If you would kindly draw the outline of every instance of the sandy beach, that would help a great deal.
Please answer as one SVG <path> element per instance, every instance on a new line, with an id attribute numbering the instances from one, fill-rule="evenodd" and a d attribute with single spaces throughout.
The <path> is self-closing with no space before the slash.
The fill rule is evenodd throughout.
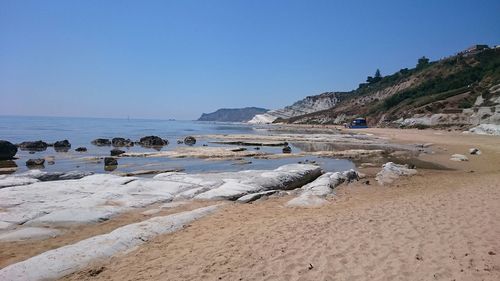
<path id="1" fill-rule="evenodd" d="M 500 281 L 500 41 L 500 1 L 489 0 L 477 5 L 452 1 L 213 1 L 27 1 L 5 0 L 0 1 L 0 281 L 434 281 Z"/>
<path id="2" fill-rule="evenodd" d="M 373 134 L 394 143 L 406 145 L 425 144 L 432 148 L 432 153 L 422 153 L 419 159 L 449 168 L 448 170 L 418 169 L 416 176 L 400 178 L 392 184 L 381 186 L 374 179 L 376 173 L 381 170 L 379 166 L 359 169 L 367 176 L 359 181 L 337 187 L 335 196 L 328 197 L 328 203 L 318 208 L 284 207 L 293 196 L 273 197 L 248 204 L 234 203 L 225 204 L 216 212 L 186 225 L 179 231 L 158 236 L 144 244 L 106 260 L 95 262 L 87 268 L 67 276 L 61 280 L 498 280 L 500 276 L 500 162 L 500 148 L 496 137 L 432 130 L 367 129 L 359 132 Z M 2 251 L 0 262 L 3 267 L 43 252 L 79 241 L 147 218 L 189 210 L 208 205 L 214 202 L 196 201 L 159 212 L 146 213 L 154 205 L 123 214 L 102 223 L 74 227 L 60 236 L 42 241 L 4 242 L 0 244 Z M 467 155 L 469 161 L 451 161 L 449 156 L 456 153 Z M 481 149 L 482 155 L 469 155 L 468 150 L 473 147 Z"/>
<path id="3" fill-rule="evenodd" d="M 455 170 L 449 171 L 420 170 L 417 176 L 402 179 L 390 186 L 379 186 L 370 179 L 378 169 L 372 168 L 363 170 L 372 184 L 366 185 L 362 181 L 339 187 L 336 196 L 326 205 L 320 208 L 283 208 L 286 198 L 270 199 L 249 204 L 230 204 L 221 211 L 192 223 L 187 228 L 172 234 L 160 236 L 136 250 L 69 276 L 62 280 L 499 280 L 500 274 L 500 154 L 497 137 L 470 135 L 429 130 L 410 130 L 370 129 L 366 131 L 403 143 L 432 142 L 436 152 L 422 157 L 426 160 L 438 162 Z M 454 162 L 449 160 L 449 155 L 460 152 L 465 154 L 470 147 L 479 147 L 483 153 L 467 162 Z"/>

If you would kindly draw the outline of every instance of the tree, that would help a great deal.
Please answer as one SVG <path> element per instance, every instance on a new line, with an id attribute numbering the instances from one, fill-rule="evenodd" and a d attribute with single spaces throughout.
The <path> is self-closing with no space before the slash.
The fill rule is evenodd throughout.
<path id="1" fill-rule="evenodd" d="M 368 82 L 370 84 L 375 83 L 381 80 L 382 78 L 382 77 L 381 73 L 379 69 L 377 69 L 375 73 L 374 77 L 370 76 L 368 76 L 366 82 Z"/>
<path id="2" fill-rule="evenodd" d="M 421 69 L 423 68 L 429 64 L 429 59 L 424 56 L 420 58 L 419 57 L 418 62 L 416 67 L 417 69 Z"/>

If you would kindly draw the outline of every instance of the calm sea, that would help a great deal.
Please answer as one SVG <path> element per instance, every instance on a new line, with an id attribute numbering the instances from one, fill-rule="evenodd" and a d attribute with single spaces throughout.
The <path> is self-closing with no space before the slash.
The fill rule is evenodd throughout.
<path id="1" fill-rule="evenodd" d="M 26 151 L 18 151 L 17 160 L 3 163 L 1 167 L 17 165 L 17 172 L 22 172 L 27 170 L 25 163 L 29 158 L 42 158 L 51 157 L 55 158 L 55 164 L 51 165 L 45 164 L 45 171 L 66 171 L 77 170 L 97 172 L 104 172 L 103 163 L 94 158 L 108 156 L 111 147 L 101 147 L 93 146 L 90 142 L 97 138 L 125 137 L 135 141 L 144 136 L 155 135 L 169 140 L 170 144 L 161 150 L 171 150 L 179 146 L 176 141 L 190 135 L 231 134 L 258 134 L 267 133 L 266 127 L 255 127 L 251 125 L 239 123 L 226 123 L 187 121 L 97 118 L 0 116 L 0 139 L 7 140 L 13 143 L 40 140 L 51 142 L 68 139 L 72 145 L 71 149 L 67 152 L 56 152 L 51 146 L 47 150 L 31 154 Z M 127 172 L 146 169 L 150 170 L 183 169 L 189 172 L 231 171 L 250 169 L 272 169 L 284 164 L 307 160 L 315 160 L 328 170 L 342 170 L 355 167 L 350 161 L 310 157 L 306 158 L 294 158 L 274 160 L 245 159 L 252 164 L 242 165 L 236 165 L 235 161 L 211 161 L 185 158 L 181 159 L 128 157 L 119 159 L 119 164 L 115 172 Z M 133 152 L 152 151 L 151 149 L 136 146 L 129 148 L 119 148 Z M 206 144 L 210 146 L 216 146 L 205 139 L 200 139 L 195 146 Z M 264 151 L 280 153 L 281 148 L 264 147 Z M 83 153 L 75 152 L 74 149 L 81 146 L 87 147 L 88 151 Z M 296 151 L 301 150 L 296 147 L 291 147 Z"/>

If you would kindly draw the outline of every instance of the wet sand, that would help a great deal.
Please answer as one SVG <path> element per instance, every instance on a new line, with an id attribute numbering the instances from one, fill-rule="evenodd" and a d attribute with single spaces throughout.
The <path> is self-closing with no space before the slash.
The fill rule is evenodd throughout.
<path id="1" fill-rule="evenodd" d="M 454 170 L 420 170 L 416 176 L 402 179 L 389 186 L 378 186 L 371 177 L 381 168 L 362 169 L 369 177 L 356 183 L 339 187 L 336 195 L 329 204 L 317 209 L 285 208 L 284 204 L 289 198 L 274 198 L 249 204 L 230 204 L 220 211 L 193 223 L 188 227 L 175 233 L 160 236 L 136 250 L 90 267 L 86 270 L 68 276 L 63 280 L 500 280 L 500 182 L 500 153 L 499 138 L 429 130 L 411 130 L 369 129 L 364 131 L 389 138 L 400 143 L 431 143 L 435 153 L 422 155 L 420 159 L 443 165 Z M 466 162 L 449 161 L 450 154 L 461 153 L 470 159 Z M 470 147 L 482 149 L 482 156 L 467 155 Z M 368 179 L 371 185 L 363 184 Z"/>

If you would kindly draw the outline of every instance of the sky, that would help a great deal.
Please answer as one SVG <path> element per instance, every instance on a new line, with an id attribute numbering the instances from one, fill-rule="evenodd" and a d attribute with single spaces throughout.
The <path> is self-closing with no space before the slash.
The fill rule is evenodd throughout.
<path id="1" fill-rule="evenodd" d="M 329 91 L 344 91 L 354 89 L 378 68 L 386 75 L 406 67 L 414 67 L 418 58 L 424 55 L 434 60 L 451 55 L 473 44 L 500 45 L 500 1 L 423 0 L 365 1 L 336 1 L 222 0 L 134 1 L 90 0 L 54 1 L 0 0 L 0 115 L 65 116 L 170 119 L 196 119 L 202 113 L 224 108 L 255 106 L 272 109 L 286 106 L 306 96 Z"/>

